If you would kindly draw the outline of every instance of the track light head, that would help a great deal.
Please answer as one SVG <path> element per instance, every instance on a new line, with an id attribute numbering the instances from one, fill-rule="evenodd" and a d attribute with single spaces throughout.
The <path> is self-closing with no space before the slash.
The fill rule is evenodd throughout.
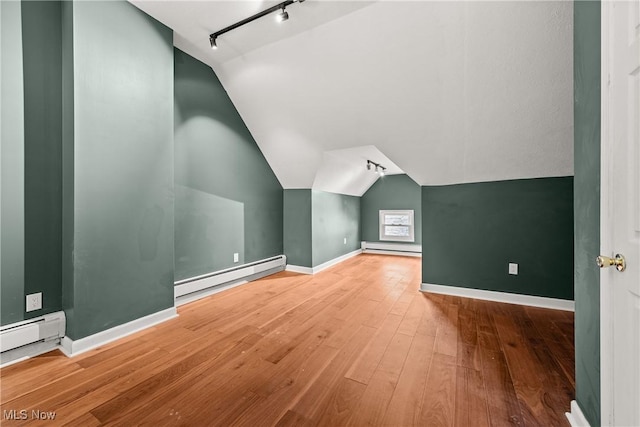
<path id="1" fill-rule="evenodd" d="M 367 160 L 367 170 L 371 171 L 373 166 L 375 167 L 374 171 L 381 177 L 385 175 L 386 173 L 386 168 L 380 164 L 375 162 L 368 159 Z"/>
<path id="2" fill-rule="evenodd" d="M 210 44 L 212 49 L 217 49 L 217 42 L 216 44 L 217 37 L 227 33 L 228 32 L 268 15 L 271 16 L 277 12 L 275 17 L 276 21 L 281 22 L 289 19 L 289 15 L 285 7 L 295 3 L 301 3 L 306 0 L 285 0 L 265 9 L 249 17 L 228 26 L 216 32 L 210 33 Z"/>
<path id="3" fill-rule="evenodd" d="M 286 6 L 283 6 L 281 12 L 279 12 L 276 16 L 276 21 L 278 22 L 282 22 L 288 20 L 289 18 L 288 12 L 286 12 L 285 7 Z"/>

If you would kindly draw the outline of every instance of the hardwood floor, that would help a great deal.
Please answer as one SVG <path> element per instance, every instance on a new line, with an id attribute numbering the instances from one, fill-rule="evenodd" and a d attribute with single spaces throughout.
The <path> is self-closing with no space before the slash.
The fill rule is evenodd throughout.
<path id="1" fill-rule="evenodd" d="M 573 313 L 446 296 L 420 293 L 421 261 L 417 258 L 371 255 L 360 255 L 312 277 L 284 272 L 180 307 L 178 318 L 71 359 L 56 351 L 1 369 L 1 415 L 26 409 L 30 423 L 46 425 L 93 426 L 101 425 L 278 426 L 352 426 L 373 425 L 398 426 L 556 426 L 569 425 L 564 416 L 574 395 Z M 55 422 L 32 420 L 32 410 L 55 412 Z M 3 418 L 2 425 L 23 424 Z"/>

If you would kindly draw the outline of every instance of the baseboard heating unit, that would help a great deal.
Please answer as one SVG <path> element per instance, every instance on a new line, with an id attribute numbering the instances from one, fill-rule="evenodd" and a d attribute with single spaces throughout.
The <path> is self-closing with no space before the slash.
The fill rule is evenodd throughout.
<path id="1" fill-rule="evenodd" d="M 176 305 L 180 305 L 247 282 L 276 273 L 285 269 L 286 263 L 286 256 L 280 255 L 275 257 L 269 258 L 235 267 L 175 282 L 174 293 Z"/>
<path id="2" fill-rule="evenodd" d="M 422 256 L 422 245 L 418 244 L 400 243 L 371 242 L 363 241 L 361 245 L 363 253 L 409 256 L 420 257 Z"/>
<path id="3" fill-rule="evenodd" d="M 4 365 L 16 360 L 37 355 L 57 348 L 65 334 L 66 319 L 63 310 L 28 320 L 7 325 L 0 328 L 0 364 Z"/>

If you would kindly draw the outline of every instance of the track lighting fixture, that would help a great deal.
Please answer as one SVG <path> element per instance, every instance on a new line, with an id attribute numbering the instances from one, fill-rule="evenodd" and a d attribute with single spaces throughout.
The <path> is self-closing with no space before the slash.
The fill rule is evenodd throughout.
<path id="1" fill-rule="evenodd" d="M 375 167 L 374 172 L 378 173 L 380 176 L 384 176 L 386 171 L 386 168 L 380 164 L 377 163 L 370 160 L 367 160 L 367 170 L 371 170 L 372 169 L 372 165 Z"/>
<path id="2" fill-rule="evenodd" d="M 282 22 L 288 20 L 289 18 L 288 12 L 286 12 L 285 7 L 283 4 L 281 12 L 276 15 L 276 21 L 278 22 Z"/>
<path id="3" fill-rule="evenodd" d="M 276 19 L 279 23 L 289 19 L 289 15 L 285 8 L 294 3 L 301 3 L 306 0 L 287 0 L 262 11 L 216 32 L 210 34 L 209 40 L 212 49 L 217 49 L 217 39 L 219 36 L 262 17 L 277 11 L 280 12 L 276 15 Z"/>

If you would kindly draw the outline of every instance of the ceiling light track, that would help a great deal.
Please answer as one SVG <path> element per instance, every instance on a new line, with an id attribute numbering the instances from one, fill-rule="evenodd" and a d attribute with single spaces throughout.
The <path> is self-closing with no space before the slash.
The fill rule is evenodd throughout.
<path id="1" fill-rule="evenodd" d="M 210 34 L 209 38 L 210 44 L 212 49 L 217 49 L 217 38 L 223 34 L 242 26 L 262 17 L 277 11 L 281 11 L 276 16 L 276 20 L 280 22 L 287 20 L 289 16 L 285 9 L 288 6 L 294 3 L 301 3 L 306 0 L 286 0 L 238 22 L 228 26 L 216 32 Z"/>
<path id="2" fill-rule="evenodd" d="M 379 174 L 380 176 L 384 176 L 386 172 L 386 168 L 380 164 L 372 161 L 371 160 L 367 160 L 367 170 L 371 170 L 373 165 L 374 167 L 375 165 L 375 172 Z"/>

